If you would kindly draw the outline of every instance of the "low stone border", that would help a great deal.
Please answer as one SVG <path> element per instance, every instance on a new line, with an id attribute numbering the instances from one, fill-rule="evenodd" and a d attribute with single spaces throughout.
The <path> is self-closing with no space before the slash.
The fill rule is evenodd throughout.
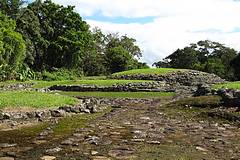
<path id="1" fill-rule="evenodd" d="M 158 81 L 154 82 L 148 82 L 136 83 L 118 84 L 110 86 L 106 86 L 90 85 L 55 85 L 49 88 L 49 90 L 71 91 L 78 92 L 96 91 L 103 92 L 174 92 L 175 90 L 169 85 L 164 82 Z"/>
<path id="2" fill-rule="evenodd" d="M 124 75 L 116 75 L 110 76 L 110 78 L 115 79 L 130 79 L 145 80 L 164 81 L 168 83 L 168 84 L 172 84 L 179 83 L 180 85 L 191 86 L 195 86 L 202 83 L 211 84 L 224 83 L 225 81 L 226 80 L 222 79 L 214 74 L 211 74 L 203 72 L 191 70 L 187 70 L 183 71 L 176 71 L 165 75 L 151 74 L 142 74 Z"/>

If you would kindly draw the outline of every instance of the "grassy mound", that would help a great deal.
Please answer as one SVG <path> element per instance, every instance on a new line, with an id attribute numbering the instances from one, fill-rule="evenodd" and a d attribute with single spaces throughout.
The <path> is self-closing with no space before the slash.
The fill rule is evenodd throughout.
<path id="1" fill-rule="evenodd" d="M 240 89 L 240 81 L 235 81 L 237 82 L 230 82 L 222 84 L 217 84 L 213 86 L 215 89 L 227 88 L 230 89 Z"/>
<path id="2" fill-rule="evenodd" d="M 144 74 L 149 74 L 147 75 L 155 74 L 162 75 L 170 73 L 176 71 L 181 71 L 184 69 L 180 69 L 166 68 L 151 68 L 149 69 L 138 69 L 125 71 L 116 73 L 113 74 L 113 76 L 125 75 L 129 75 Z"/>
<path id="3" fill-rule="evenodd" d="M 0 109 L 9 108 L 42 108 L 57 107 L 67 105 L 73 105 L 79 102 L 78 101 L 78 100 L 72 97 L 65 96 L 63 95 L 49 94 L 37 92 L 29 92 L 23 91 L 25 92 L 15 91 L 9 91 L 5 92 L 0 92 Z"/>
<path id="4" fill-rule="evenodd" d="M 61 94 L 76 97 L 92 97 L 109 98 L 153 98 L 166 97 L 170 97 L 175 96 L 175 93 L 169 92 L 58 92 Z"/>

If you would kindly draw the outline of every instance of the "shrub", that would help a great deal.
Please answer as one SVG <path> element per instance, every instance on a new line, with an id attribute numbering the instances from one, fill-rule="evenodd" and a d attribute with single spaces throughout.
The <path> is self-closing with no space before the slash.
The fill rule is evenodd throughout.
<path id="1" fill-rule="evenodd" d="M 42 76 L 42 80 L 49 81 L 54 81 L 58 80 L 56 81 L 69 80 L 75 80 L 82 76 L 81 71 L 79 74 L 79 72 L 75 70 L 59 69 L 59 70 L 51 72 L 45 71 L 43 72 Z"/>

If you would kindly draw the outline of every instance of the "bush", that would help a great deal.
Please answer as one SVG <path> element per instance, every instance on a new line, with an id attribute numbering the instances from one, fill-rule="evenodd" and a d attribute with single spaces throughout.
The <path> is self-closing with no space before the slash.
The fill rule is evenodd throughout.
<path id="1" fill-rule="evenodd" d="M 37 77 L 37 73 L 36 73 L 26 65 L 23 65 L 19 70 L 17 73 L 18 76 L 17 79 L 23 81 L 32 80 L 36 80 L 38 76 Z"/>
<path id="2" fill-rule="evenodd" d="M 51 72 L 45 71 L 42 73 L 42 80 L 49 81 L 55 81 L 70 80 L 75 80 L 82 76 L 82 73 L 75 70 L 59 69 L 59 70 Z"/>

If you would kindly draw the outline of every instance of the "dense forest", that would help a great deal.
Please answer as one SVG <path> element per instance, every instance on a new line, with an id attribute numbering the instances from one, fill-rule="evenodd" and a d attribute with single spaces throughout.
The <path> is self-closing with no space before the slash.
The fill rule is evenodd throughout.
<path id="1" fill-rule="evenodd" d="M 147 65 L 138 61 L 142 54 L 141 50 L 136 44 L 136 40 L 127 36 L 120 36 L 114 33 L 104 34 L 100 29 L 96 28 L 90 30 L 90 26 L 85 22 L 79 14 L 75 12 L 73 6 L 66 7 L 56 4 L 49 0 L 45 1 L 37 0 L 29 4 L 22 0 L 0 0 L 0 80 L 7 80 L 16 79 L 21 80 L 41 78 L 42 79 L 49 79 L 64 76 L 62 77 L 68 78 L 85 75 L 87 76 L 102 75 L 107 75 L 115 72 L 140 68 L 147 68 Z"/>
<path id="2" fill-rule="evenodd" d="M 182 49 L 178 49 L 170 55 L 165 58 L 161 61 L 154 63 L 153 65 L 159 68 L 170 68 L 191 69 L 198 70 L 210 73 L 213 73 L 225 79 L 230 80 L 240 80 L 240 55 L 237 51 L 232 48 L 227 47 L 217 42 L 214 42 L 207 40 L 203 41 L 200 41 L 195 44 L 191 44 L 188 46 Z"/>

